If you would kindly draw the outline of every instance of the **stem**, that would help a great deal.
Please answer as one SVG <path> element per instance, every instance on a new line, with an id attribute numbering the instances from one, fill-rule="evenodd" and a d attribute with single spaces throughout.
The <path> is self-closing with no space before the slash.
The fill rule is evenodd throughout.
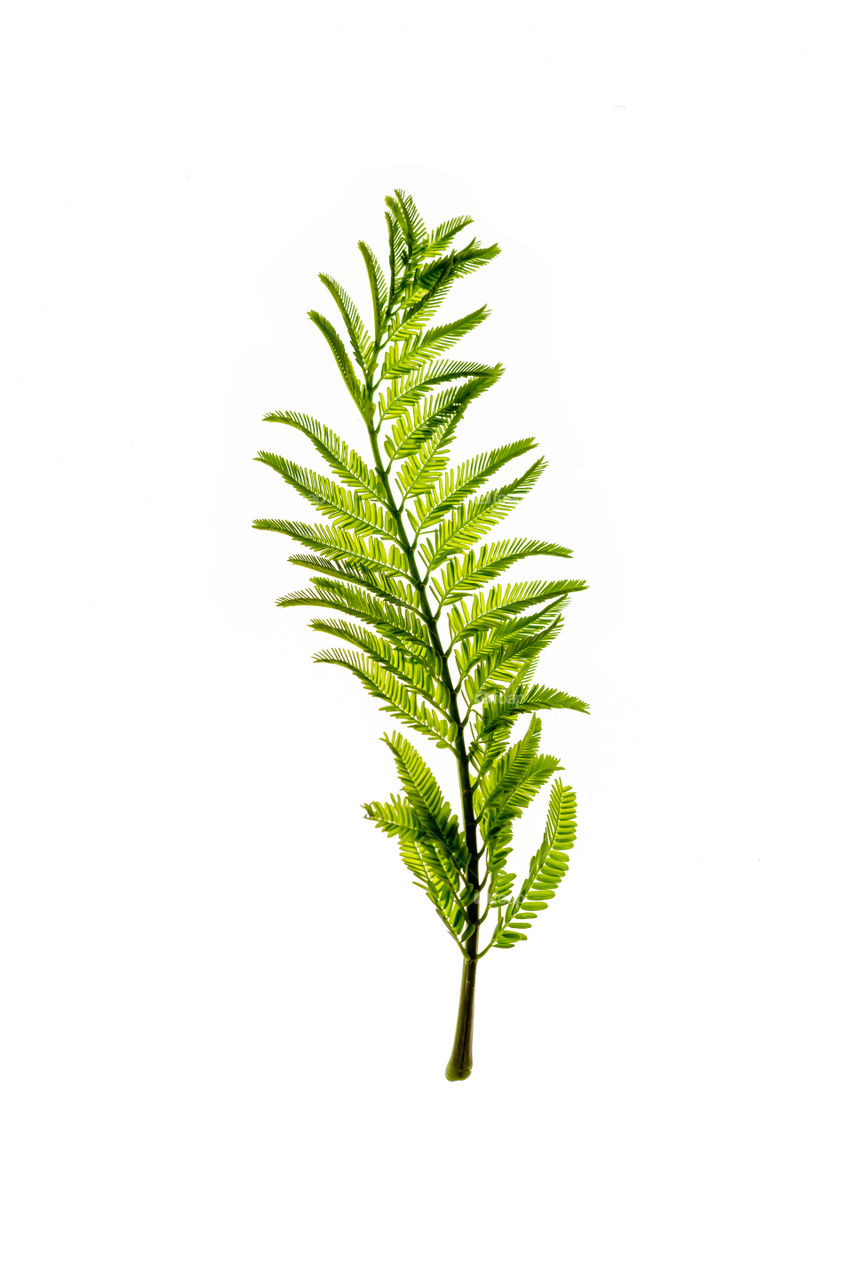
<path id="1" fill-rule="evenodd" d="M 473 1064 L 472 1049 L 474 1000 L 477 958 L 466 955 L 464 959 L 456 1030 L 452 1052 L 445 1073 L 447 1079 L 453 1081 L 466 1079 L 471 1073 Z"/>
<path id="2" fill-rule="evenodd" d="M 441 681 L 448 695 L 448 714 L 456 729 L 455 751 L 467 854 L 465 877 L 471 900 L 466 910 L 467 927 L 470 932 L 463 946 L 464 958 L 458 1019 L 453 1051 L 446 1072 L 448 1080 L 465 1079 L 472 1071 L 473 1006 L 478 946 L 480 905 L 479 854 L 468 753 L 464 737 L 464 727 L 468 717 L 463 720 L 458 707 L 457 694 L 450 672 L 448 657 L 441 642 L 436 621 L 403 519 L 401 510 L 396 503 L 387 470 L 384 466 L 378 445 L 378 428 L 372 427 L 375 409 L 373 395 L 377 385 L 372 382 L 383 332 L 376 333 L 373 363 L 365 387 L 369 411 L 367 422 L 374 462 L 386 494 L 387 504 L 396 524 L 400 543 L 406 557 L 412 582 L 417 590 L 423 615 L 441 671 Z M 393 294 L 392 282 L 386 314 L 386 325 L 390 316 Z"/>

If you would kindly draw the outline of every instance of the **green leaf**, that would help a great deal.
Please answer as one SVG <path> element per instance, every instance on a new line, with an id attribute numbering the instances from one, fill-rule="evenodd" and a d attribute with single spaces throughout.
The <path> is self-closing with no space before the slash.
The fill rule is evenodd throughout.
<path id="1" fill-rule="evenodd" d="M 573 847 L 576 831 L 576 798 L 574 792 L 557 780 L 552 788 L 545 834 L 541 845 L 531 860 L 528 874 L 515 897 L 506 907 L 503 922 L 496 927 L 494 940 L 497 946 L 506 946 L 522 939 L 539 912 L 545 909 L 557 890 L 569 866 L 569 850 Z"/>
<path id="2" fill-rule="evenodd" d="M 421 401 L 405 414 L 394 420 L 386 446 L 386 451 L 391 462 L 415 455 L 434 433 L 454 421 L 458 421 L 475 393 L 471 381 L 465 384 L 445 389 Z"/>
<path id="3" fill-rule="evenodd" d="M 320 273 L 319 278 L 329 291 L 337 304 L 349 336 L 353 355 L 366 376 L 372 353 L 373 345 L 364 324 L 352 299 L 337 281 L 325 273 Z"/>
<path id="4" fill-rule="evenodd" d="M 396 219 L 390 212 L 386 212 L 386 222 L 389 244 L 389 263 L 390 275 L 389 298 L 393 300 L 396 296 L 398 288 L 404 277 L 407 258 L 407 248 L 405 238 Z M 387 203 L 390 198 L 385 198 Z"/>
<path id="5" fill-rule="evenodd" d="M 376 472 L 367 466 L 364 460 L 332 431 L 309 415 L 287 411 L 278 411 L 266 414 L 263 421 L 293 426 L 310 440 L 338 478 L 370 500 L 386 502 L 385 491 Z"/>
<path id="6" fill-rule="evenodd" d="M 332 352 L 346 386 L 363 417 L 367 414 L 368 408 L 365 388 L 359 380 L 341 338 L 328 319 L 314 309 L 308 312 L 308 316 L 324 336 Z"/>
<path id="7" fill-rule="evenodd" d="M 448 615 L 452 647 L 459 647 L 465 640 L 508 625 L 523 611 L 545 602 L 556 601 L 563 607 L 572 593 L 586 589 L 587 584 L 579 580 L 556 580 L 549 582 L 537 581 L 494 585 L 486 592 L 479 593 L 468 600 L 463 598 L 450 609 Z"/>
<path id="8" fill-rule="evenodd" d="M 369 536 L 374 534 L 398 542 L 395 523 L 387 507 L 364 499 L 356 491 L 342 488 L 327 478 L 277 455 L 261 450 L 255 459 L 275 470 L 288 484 L 338 526 Z"/>
<path id="9" fill-rule="evenodd" d="M 416 276 L 418 287 L 429 289 L 447 285 L 452 281 L 470 273 L 494 259 L 500 252 L 499 247 L 495 245 L 484 247 L 475 239 L 464 249 L 432 262 Z"/>
<path id="10" fill-rule="evenodd" d="M 383 378 L 395 378 L 406 372 L 421 369 L 437 356 L 450 348 L 461 338 L 478 326 L 489 314 L 487 307 L 483 306 L 457 320 L 430 330 L 412 342 L 401 346 L 392 345 L 386 355 L 382 374 Z"/>
<path id="11" fill-rule="evenodd" d="M 380 604 L 364 591 L 339 582 L 318 577 L 310 579 L 315 591 L 300 590 L 281 597 L 276 603 L 281 607 L 316 605 L 333 609 L 373 627 L 381 635 L 395 643 L 408 646 L 410 654 L 429 666 L 437 676 L 443 671 L 441 664 L 433 649 L 430 633 L 422 623 L 411 615 L 388 604 Z"/>
<path id="12" fill-rule="evenodd" d="M 316 470 L 263 449 L 257 457 L 322 514 L 325 524 L 264 517 L 254 527 L 286 534 L 302 547 L 289 561 L 309 571 L 309 587 L 280 596 L 281 607 L 312 606 L 311 627 L 337 646 L 320 650 L 314 660 L 349 670 L 393 718 L 453 755 L 460 786 L 458 817 L 423 757 L 400 734 L 387 735 L 403 793 L 365 806 L 366 816 L 399 844 L 402 860 L 463 953 L 491 911 L 498 913 L 490 945 L 505 949 L 525 939 L 530 923 L 552 898 L 565 870 L 574 833 L 574 796 L 555 779 L 560 761 L 542 752 L 540 712 L 553 707 L 587 711 L 587 703 L 534 680 L 539 658 L 559 632 L 570 597 L 587 586 L 580 580 L 501 582 L 502 574 L 532 556 L 570 557 L 570 550 L 553 543 L 518 536 L 483 545 L 480 540 L 528 493 L 546 464 L 539 458 L 518 477 L 489 490 L 487 485 L 503 468 L 535 447 L 532 437 L 488 448 L 460 462 L 451 454 L 468 405 L 496 383 L 503 366 L 449 358 L 451 348 L 480 325 L 488 314 L 486 306 L 444 323 L 441 308 L 456 282 L 496 258 L 499 246 L 455 240 L 472 221 L 466 216 L 449 219 L 430 231 L 411 195 L 397 187 L 385 202 L 389 268 L 384 272 L 367 242 L 358 242 L 371 294 L 372 333 L 345 287 L 327 273 L 319 276 L 342 317 L 339 328 L 316 310 L 308 313 L 328 344 L 367 433 L 363 454 L 307 413 L 273 412 L 265 420 L 291 426 L 309 438 L 325 464 Z M 546 783 L 553 784 L 545 835 L 522 883 L 510 865 L 514 827 Z M 520 715 L 530 719 L 514 734 Z"/>
<path id="13" fill-rule="evenodd" d="M 434 432 L 448 426 L 455 427 L 472 401 L 495 384 L 500 374 L 493 371 L 483 376 L 468 378 L 459 385 L 444 388 L 437 393 L 418 401 L 392 422 L 390 436 L 386 441 L 386 451 L 391 462 L 415 454 L 421 446 L 431 438 Z"/>
<path id="14" fill-rule="evenodd" d="M 358 241 L 358 247 L 364 261 L 369 281 L 374 317 L 374 328 L 377 341 L 383 327 L 388 298 L 388 285 L 381 267 L 373 251 L 365 241 Z"/>
<path id="15" fill-rule="evenodd" d="M 460 937 L 466 925 L 466 917 L 459 898 L 459 874 L 451 858 L 440 844 L 430 841 L 414 809 L 400 797 L 392 797 L 388 803 L 376 802 L 364 805 L 366 816 L 388 835 L 397 837 L 403 862 L 413 875 L 415 884 L 426 892 L 444 923 L 454 936 Z"/>
<path id="16" fill-rule="evenodd" d="M 427 838 L 443 847 L 457 867 L 464 867 L 467 860 L 467 851 L 458 819 L 445 799 L 433 774 L 413 745 L 397 732 L 383 738 L 393 755 L 399 778 L 407 798 L 421 825 L 421 839 Z"/>
<path id="17" fill-rule="evenodd" d="M 364 568 L 381 577 L 392 576 L 409 577 L 409 566 L 405 555 L 394 545 L 388 546 L 377 537 L 362 537 L 350 530 L 328 525 L 314 526 L 297 521 L 263 518 L 253 522 L 254 528 L 282 533 L 339 563 L 351 563 Z"/>
<path id="18" fill-rule="evenodd" d="M 519 677 L 524 677 L 543 650 L 558 634 L 562 624 L 559 618 L 542 630 L 529 635 L 524 634 L 486 654 L 477 664 L 474 673 L 462 683 L 469 706 L 473 707 L 491 693 L 500 692 L 504 686 L 511 684 Z"/>
<path id="19" fill-rule="evenodd" d="M 454 649 L 458 683 L 476 669 L 482 675 L 507 656 L 508 649 L 520 654 L 524 651 L 521 642 L 535 639 L 544 631 L 552 631 L 552 626 L 560 617 L 565 604 L 565 597 L 550 602 L 535 613 L 518 617 L 508 617 L 504 623 L 477 632 L 474 636 L 463 640 Z"/>
<path id="20" fill-rule="evenodd" d="M 424 248 L 424 256 L 432 257 L 445 251 L 454 237 L 463 229 L 471 224 L 474 220 L 469 216 L 462 215 L 448 220 L 440 224 L 433 232 L 429 233 Z"/>
<path id="21" fill-rule="evenodd" d="M 480 363 L 444 360 L 435 362 L 423 373 L 415 370 L 392 380 L 388 397 L 379 392 L 380 420 L 392 419 L 403 414 L 437 386 L 464 378 L 487 379 L 489 385 L 493 385 L 503 373 L 503 365 L 487 365 Z"/>
<path id="22" fill-rule="evenodd" d="M 491 741 L 504 741 L 515 719 L 520 715 L 548 709 L 569 709 L 585 712 L 589 710 L 588 704 L 559 690 L 517 681 L 485 700 L 477 710 L 475 721 L 476 732 L 470 747 L 470 754 L 475 761 L 481 761 Z"/>
<path id="23" fill-rule="evenodd" d="M 395 189 L 394 198 L 388 197 L 386 202 L 395 214 L 402 233 L 411 247 L 419 242 L 427 240 L 427 230 L 422 218 L 411 196 L 400 189 Z"/>
<path id="24" fill-rule="evenodd" d="M 417 694 L 373 659 L 347 650 L 332 649 L 321 651 L 314 655 L 315 662 L 340 666 L 351 671 L 363 684 L 370 694 L 381 701 L 385 710 L 408 726 L 424 734 L 443 746 L 451 746 L 457 735 L 456 727 L 448 717 L 427 703 L 422 695 Z"/>
<path id="25" fill-rule="evenodd" d="M 439 483 L 415 502 L 415 529 L 418 534 L 435 523 L 448 512 L 453 510 L 507 463 L 529 451 L 536 445 L 531 437 L 481 454 L 444 475 Z"/>
<path id="26" fill-rule="evenodd" d="M 538 459 L 522 476 L 502 487 L 491 491 L 455 508 L 441 523 L 432 537 L 419 549 L 427 575 L 431 575 L 444 560 L 470 547 L 507 515 L 533 487 L 546 465 L 544 459 Z"/>
<path id="27" fill-rule="evenodd" d="M 567 558 L 573 555 L 571 551 L 556 544 L 525 538 L 514 538 L 481 547 L 478 551 L 469 551 L 466 555 L 452 559 L 445 565 L 440 580 L 429 585 L 439 611 L 446 605 L 460 600 L 495 578 L 518 561 L 532 556 L 545 555 Z"/>
<path id="28" fill-rule="evenodd" d="M 397 578 L 380 578 L 372 574 L 365 568 L 351 564 L 339 564 L 320 556 L 297 553 L 288 557 L 289 562 L 341 580 L 357 590 L 365 590 L 381 601 L 410 612 L 421 622 L 425 620 L 419 595 L 408 581 Z"/>
<path id="29" fill-rule="evenodd" d="M 325 633 L 358 647 L 404 684 L 432 703 L 441 714 L 446 715 L 449 703 L 447 691 L 438 678 L 431 661 L 432 651 L 428 650 L 426 655 L 411 648 L 407 651 L 404 647 L 366 629 L 343 621 L 328 619 L 312 619 L 310 624 L 313 630 Z"/>

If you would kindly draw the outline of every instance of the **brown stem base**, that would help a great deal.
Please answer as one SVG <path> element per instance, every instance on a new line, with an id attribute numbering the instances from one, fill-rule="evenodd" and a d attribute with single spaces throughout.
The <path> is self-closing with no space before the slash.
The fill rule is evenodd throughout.
<path id="1" fill-rule="evenodd" d="M 468 956 L 464 958 L 457 1024 L 453 1048 L 445 1073 L 447 1079 L 451 1081 L 464 1080 L 471 1074 L 473 1063 L 472 1048 L 474 1000 L 477 959 Z"/>

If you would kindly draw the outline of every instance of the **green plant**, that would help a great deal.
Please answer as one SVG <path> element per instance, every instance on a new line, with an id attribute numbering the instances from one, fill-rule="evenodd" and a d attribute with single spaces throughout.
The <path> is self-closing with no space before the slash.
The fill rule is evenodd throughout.
<path id="1" fill-rule="evenodd" d="M 313 310 L 308 314 L 325 338 L 366 429 L 372 466 L 325 425 L 303 412 L 273 412 L 264 421 L 289 425 L 311 440 L 332 475 L 320 474 L 264 450 L 257 455 L 329 521 L 319 525 L 284 519 L 259 519 L 254 527 L 284 533 L 306 549 L 289 560 L 312 571 L 311 587 L 280 598 L 280 606 L 309 605 L 343 616 L 315 618 L 310 626 L 348 647 L 325 647 L 314 659 L 349 669 L 399 722 L 456 756 L 461 818 L 453 813 L 432 772 L 413 745 L 398 732 L 386 735 L 403 793 L 365 806 L 367 817 L 399 842 L 402 858 L 464 956 L 456 1035 L 446 1078 L 463 1080 L 471 1073 L 474 988 L 478 961 L 491 947 L 508 948 L 522 940 L 563 879 L 575 833 L 575 795 L 562 781 L 553 780 L 544 837 L 520 886 L 507 866 L 514 822 L 561 766 L 555 756 L 539 754 L 542 709 L 589 709 L 581 700 L 532 680 L 539 654 L 560 632 L 564 607 L 586 583 L 572 579 L 498 582 L 503 572 L 529 556 L 571 556 L 561 545 L 519 537 L 483 544 L 481 540 L 530 491 L 546 465 L 539 457 L 516 478 L 483 493 L 479 490 L 498 470 L 536 447 L 530 436 L 451 465 L 450 448 L 468 405 L 497 382 L 503 367 L 448 359 L 446 352 L 488 316 L 484 306 L 453 322 L 429 326 L 454 281 L 494 259 L 500 249 L 473 241 L 453 251 L 451 244 L 472 219 L 457 216 L 429 233 L 411 197 L 398 189 L 387 199 L 388 277 L 367 243 L 359 242 L 372 298 L 373 327 L 369 331 L 351 298 L 332 277 L 320 275 L 339 311 L 349 346 L 326 317 Z M 494 924 L 488 943 L 479 950 L 481 932 L 490 916 Z M 530 714 L 526 730 L 512 742 L 514 722 Z"/>

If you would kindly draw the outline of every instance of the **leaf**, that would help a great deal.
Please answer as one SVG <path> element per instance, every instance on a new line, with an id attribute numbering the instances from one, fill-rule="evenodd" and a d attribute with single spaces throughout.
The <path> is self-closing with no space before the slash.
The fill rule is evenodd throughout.
<path id="1" fill-rule="evenodd" d="M 433 232 L 429 233 L 424 248 L 424 256 L 434 256 L 444 251 L 458 232 L 471 224 L 473 220 L 470 216 L 460 216 L 448 220 L 439 225 Z"/>
<path id="2" fill-rule="evenodd" d="M 355 491 L 341 488 L 327 478 L 277 455 L 261 450 L 255 459 L 271 467 L 292 487 L 338 526 L 369 536 L 374 534 L 398 542 L 395 523 L 387 507 L 364 499 Z"/>
<path id="3" fill-rule="evenodd" d="M 537 754 L 541 732 L 541 721 L 534 717 L 522 739 L 498 755 L 491 767 L 480 773 L 475 788 L 479 808 L 477 820 L 488 854 L 488 873 L 491 879 L 490 900 L 494 906 L 503 905 L 516 874 L 505 872 L 514 822 L 535 797 L 544 784 L 560 766 L 556 757 Z"/>
<path id="4" fill-rule="evenodd" d="M 340 666 L 351 671 L 364 685 L 370 694 L 381 701 L 386 711 L 410 727 L 424 734 L 443 746 L 451 746 L 457 735 L 456 727 L 444 713 L 425 703 L 425 696 L 417 694 L 374 660 L 345 650 L 332 649 L 321 651 L 314 655 L 314 662 Z"/>
<path id="5" fill-rule="evenodd" d="M 456 381 L 463 378 L 488 379 L 488 384 L 493 385 L 503 373 L 503 365 L 497 364 L 492 366 L 479 363 L 443 360 L 434 362 L 424 373 L 418 370 L 403 374 L 391 380 L 391 387 L 388 398 L 379 393 L 380 421 L 391 419 L 405 413 L 409 407 L 416 404 L 435 387 L 450 381 Z"/>
<path id="6" fill-rule="evenodd" d="M 412 656 L 429 663 L 436 675 L 443 670 L 434 652 L 429 631 L 423 624 L 410 614 L 387 604 L 381 605 L 364 591 L 333 581 L 318 577 L 310 579 L 315 591 L 300 590 L 282 597 L 276 602 L 280 608 L 307 605 L 331 608 L 371 626 L 381 635 L 395 642 L 409 646 Z"/>
<path id="7" fill-rule="evenodd" d="M 518 502 L 532 489 L 545 467 L 545 460 L 540 458 L 517 479 L 498 489 L 493 490 L 456 508 L 445 518 L 432 537 L 419 549 L 427 576 L 433 573 L 444 560 L 470 547 L 509 513 Z"/>
<path id="8" fill-rule="evenodd" d="M 571 593 L 586 589 L 587 584 L 579 580 L 557 580 L 549 582 L 538 581 L 493 585 L 488 592 L 478 593 L 469 600 L 463 598 L 449 610 L 448 619 L 451 637 L 451 647 L 459 647 L 463 641 L 511 622 L 519 613 L 543 602 L 555 600 L 564 605 Z"/>
<path id="9" fill-rule="evenodd" d="M 541 720 L 533 715 L 527 731 L 519 741 L 508 748 L 488 771 L 480 773 L 475 789 L 480 806 L 476 819 L 486 831 L 497 828 L 508 819 L 517 817 L 532 801 L 544 783 L 560 766 L 556 757 L 539 755 L 538 750 L 541 734 Z"/>
<path id="10" fill-rule="evenodd" d="M 510 616 L 502 623 L 477 632 L 454 647 L 454 655 L 457 666 L 458 683 L 477 668 L 484 670 L 487 663 L 499 661 L 506 656 L 507 649 L 526 639 L 533 639 L 544 630 L 550 630 L 553 623 L 558 620 L 565 605 L 565 598 L 559 598 L 549 602 L 541 609 L 532 614 L 526 614 L 519 617 Z"/>
<path id="11" fill-rule="evenodd" d="M 313 309 L 307 314 L 324 336 L 332 352 L 347 389 L 363 416 L 367 414 L 368 408 L 365 388 L 359 380 L 347 353 L 342 340 L 328 319 Z"/>
<path id="12" fill-rule="evenodd" d="M 434 432 L 449 424 L 459 420 L 470 402 L 480 393 L 486 380 L 472 379 L 462 385 L 444 389 L 439 393 L 421 401 L 409 411 L 395 420 L 391 429 L 390 438 L 386 444 L 386 451 L 391 461 L 405 458 L 417 453 L 421 446 L 429 440 Z"/>
<path id="13" fill-rule="evenodd" d="M 340 564 L 320 556 L 297 553 L 288 557 L 289 562 L 318 572 L 323 575 L 338 578 L 358 590 L 363 589 L 379 600 L 412 613 L 420 622 L 424 621 L 420 597 L 409 581 L 398 578 L 379 578 L 363 567 L 350 564 Z M 329 584 L 335 587 L 339 584 Z"/>
<path id="14" fill-rule="evenodd" d="M 327 427 L 308 415 L 286 411 L 279 411 L 266 414 L 263 421 L 293 426 L 310 440 L 336 476 L 368 499 L 384 503 L 386 499 L 385 491 L 375 471 L 370 468 L 359 455 Z"/>
<path id="15" fill-rule="evenodd" d="M 540 555 L 546 555 L 567 558 L 572 556 L 571 551 L 556 544 L 525 538 L 515 538 L 482 547 L 477 551 L 470 551 L 464 556 L 452 559 L 446 564 L 438 583 L 431 583 L 430 588 L 439 611 L 446 605 L 462 599 L 522 559 Z"/>
<path id="16" fill-rule="evenodd" d="M 364 261 L 369 281 L 374 317 L 374 328 L 377 342 L 382 331 L 388 299 L 388 285 L 378 261 L 373 251 L 365 241 L 358 241 L 358 247 Z"/>
<path id="17" fill-rule="evenodd" d="M 389 262 L 390 276 L 389 297 L 394 298 L 404 277 L 407 255 L 405 239 L 395 218 L 387 211 L 386 221 L 389 243 Z"/>
<path id="18" fill-rule="evenodd" d="M 320 273 L 319 278 L 329 291 L 337 304 L 349 336 L 353 355 L 359 365 L 366 374 L 372 354 L 373 345 L 364 324 L 352 299 L 337 281 L 325 273 Z"/>
<path id="19" fill-rule="evenodd" d="M 351 530 L 328 525 L 313 526 L 297 521 L 263 518 L 253 522 L 253 527 L 288 535 L 312 550 L 317 551 L 340 563 L 351 563 L 365 568 L 382 577 L 396 575 L 409 578 L 409 565 L 405 556 L 395 545 L 387 546 L 377 537 L 363 538 Z"/>
<path id="20" fill-rule="evenodd" d="M 570 709 L 585 712 L 589 710 L 588 704 L 561 691 L 537 685 L 529 685 L 520 680 L 488 697 L 477 710 L 475 719 L 476 733 L 469 749 L 472 758 L 479 762 L 492 739 L 502 740 L 507 736 L 515 719 L 520 715 L 548 709 Z"/>
<path id="21" fill-rule="evenodd" d="M 414 247 L 418 242 L 426 240 L 427 236 L 426 226 L 411 196 L 399 189 L 395 189 L 393 200 L 390 196 L 386 201 L 395 213 L 398 223 L 410 246 Z"/>
<path id="22" fill-rule="evenodd" d="M 508 462 L 531 450 L 536 443 L 531 437 L 479 455 L 444 475 L 439 483 L 418 499 L 415 505 L 415 530 L 419 534 L 467 498 Z"/>
<path id="23" fill-rule="evenodd" d="M 430 289 L 450 282 L 472 272 L 495 258 L 501 252 L 497 245 L 484 247 L 475 239 L 465 249 L 433 262 L 423 269 L 416 277 L 418 285 L 422 288 Z"/>
<path id="24" fill-rule="evenodd" d="M 312 619 L 310 625 L 313 630 L 325 633 L 358 647 L 403 683 L 428 700 L 443 714 L 447 715 L 448 703 L 448 694 L 437 675 L 431 662 L 415 649 L 407 651 L 404 647 L 366 629 L 343 621 L 328 619 Z"/>
<path id="25" fill-rule="evenodd" d="M 450 461 L 450 447 L 459 417 L 451 417 L 425 440 L 413 457 L 407 458 L 397 473 L 397 493 L 401 495 L 398 506 L 405 507 L 406 500 L 420 493 L 424 493 L 441 479 Z"/>
<path id="26" fill-rule="evenodd" d="M 467 851 L 458 819 L 445 799 L 433 774 L 413 745 L 397 732 L 383 738 L 393 754 L 399 778 L 407 798 L 421 825 L 421 839 L 428 838 L 444 848 L 457 867 L 463 867 L 467 860 Z"/>
<path id="27" fill-rule="evenodd" d="M 402 345 L 400 349 L 394 344 L 386 355 L 382 374 L 383 378 L 394 378 L 405 372 L 420 369 L 439 354 L 445 352 L 461 338 L 478 326 L 489 314 L 487 307 L 483 306 L 457 320 L 430 330 L 411 343 Z"/>
<path id="28" fill-rule="evenodd" d="M 545 834 L 541 845 L 531 860 L 528 874 L 515 897 L 507 906 L 502 924 L 497 925 L 494 936 L 495 944 L 500 947 L 508 947 L 523 939 L 538 913 L 546 908 L 549 900 L 553 898 L 569 866 L 569 850 L 573 847 L 576 831 L 576 798 L 574 792 L 557 780 L 552 788 Z"/>
<path id="29" fill-rule="evenodd" d="M 544 629 L 529 635 L 523 634 L 507 644 L 503 644 L 486 654 L 478 663 L 473 674 L 462 683 L 469 706 L 473 707 L 490 693 L 500 692 L 503 686 L 509 684 L 532 669 L 532 664 L 561 629 L 561 620 L 557 619 Z"/>
<path id="30" fill-rule="evenodd" d="M 554 778 L 561 764 L 540 749 L 544 709 L 588 710 L 586 703 L 540 682 L 535 675 L 541 655 L 559 633 L 570 597 L 587 586 L 577 579 L 502 581 L 502 575 L 530 556 L 571 557 L 568 548 L 526 537 L 482 541 L 531 489 L 546 463 L 540 458 L 506 483 L 492 479 L 535 447 L 532 435 L 458 461 L 452 454 L 467 407 L 500 379 L 503 366 L 449 358 L 452 347 L 479 326 L 489 313 L 485 306 L 444 323 L 441 309 L 455 283 L 495 259 L 499 247 L 460 236 L 472 219 L 453 217 L 430 231 L 411 195 L 397 187 L 386 201 L 387 271 L 364 240 L 358 243 L 371 291 L 372 333 L 345 286 L 328 274 L 319 276 L 341 316 L 339 327 L 315 310 L 308 314 L 326 340 L 368 435 L 363 454 L 311 415 L 289 411 L 268 414 L 266 420 L 291 426 L 309 439 L 325 464 L 313 469 L 263 449 L 257 457 L 321 513 L 323 523 L 264 517 L 254 527 L 286 534 L 300 546 L 289 562 L 309 571 L 309 585 L 279 597 L 280 607 L 312 606 L 311 629 L 333 640 L 314 660 L 349 670 L 393 718 L 453 755 L 460 781 L 458 816 L 420 752 L 398 732 L 386 736 L 402 787 L 401 794 L 365 806 L 366 816 L 396 841 L 404 864 L 463 953 L 490 912 L 498 913 L 491 944 L 505 949 L 522 940 L 563 877 L 574 832 L 574 794 Z M 552 785 L 545 835 L 523 881 L 509 865 L 515 825 L 546 784 Z"/>
<path id="31" fill-rule="evenodd" d="M 391 797 L 390 801 L 369 803 L 364 806 L 366 816 L 388 835 L 397 837 L 403 862 L 413 875 L 415 884 L 426 892 L 444 923 L 453 935 L 459 937 L 466 926 L 466 917 L 459 898 L 459 874 L 452 860 L 439 845 L 430 842 L 425 835 L 422 823 L 412 807 L 399 797 Z"/>

